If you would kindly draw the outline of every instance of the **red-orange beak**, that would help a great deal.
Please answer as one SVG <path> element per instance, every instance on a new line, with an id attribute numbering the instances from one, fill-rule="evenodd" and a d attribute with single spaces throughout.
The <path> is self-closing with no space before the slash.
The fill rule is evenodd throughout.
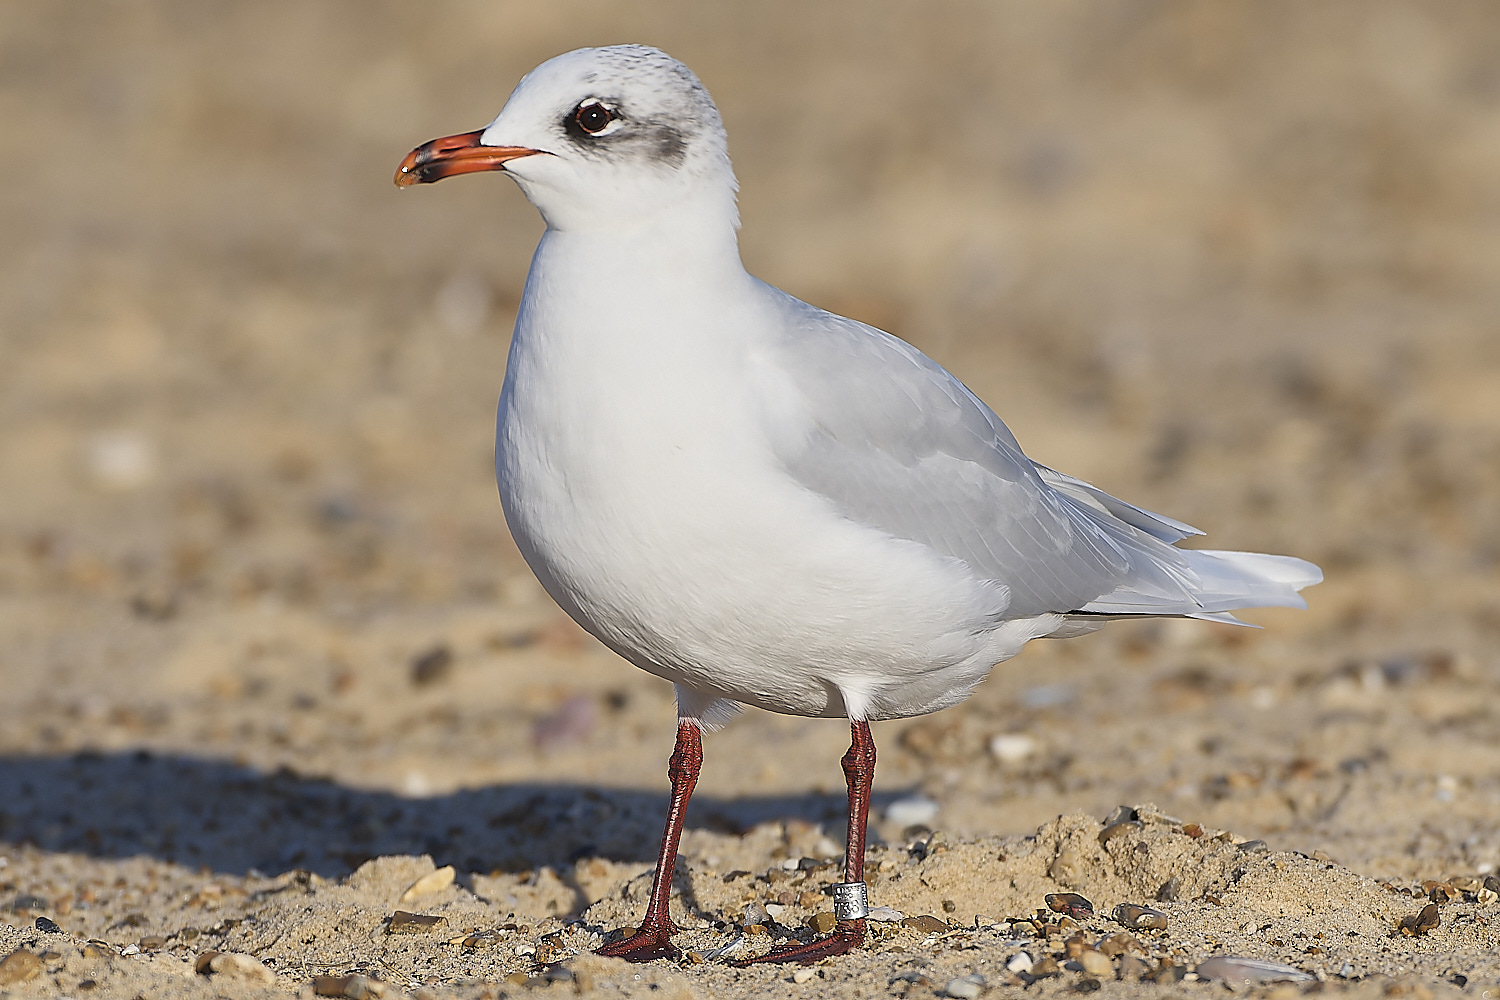
<path id="1" fill-rule="evenodd" d="M 419 183 L 431 183 L 452 176 L 468 173 L 503 169 L 505 163 L 514 159 L 538 154 L 544 151 L 523 147 L 491 146 L 483 145 L 480 141 L 483 130 L 436 139 L 417 147 L 402 161 L 394 179 L 396 186 L 403 187 Z"/>

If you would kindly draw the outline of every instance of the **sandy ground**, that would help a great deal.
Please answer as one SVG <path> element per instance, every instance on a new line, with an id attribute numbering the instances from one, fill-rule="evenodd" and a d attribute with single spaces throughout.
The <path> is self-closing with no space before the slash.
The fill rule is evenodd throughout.
<path id="1" fill-rule="evenodd" d="M 0 994 L 159 998 L 330 994 L 925 997 L 1092 992 L 1118 996 L 1500 996 L 1500 789 L 1500 69 L 1500 15 L 1489 2 L 675 4 L 290 2 L 113 4 L 65 1 L 0 6 L 0 144 L 12 174 L 0 207 Z M 901 333 L 955 371 L 1005 418 L 1033 457 L 1209 530 L 1208 546 L 1297 553 L 1326 568 L 1308 612 L 1252 612 L 1261 632 L 1176 622 L 1121 625 L 1084 639 L 1032 644 L 958 710 L 880 726 L 871 902 L 887 907 L 867 949 L 812 969 L 731 967 L 823 913 L 841 849 L 845 726 L 749 712 L 710 739 L 673 900 L 688 960 L 634 968 L 587 952 L 643 912 L 674 724 L 670 689 L 594 644 L 541 595 L 507 537 L 490 478 L 491 423 L 514 306 L 540 222 L 503 177 L 396 192 L 389 176 L 410 146 L 488 122 L 521 72 L 559 50 L 629 39 L 659 44 L 693 65 L 722 104 L 740 177 L 747 265 L 796 294 Z M 1155 908 L 1167 928 L 1132 927 L 1121 903 Z M 1090 901 L 1065 920 L 1045 899 L 1067 891 Z"/>

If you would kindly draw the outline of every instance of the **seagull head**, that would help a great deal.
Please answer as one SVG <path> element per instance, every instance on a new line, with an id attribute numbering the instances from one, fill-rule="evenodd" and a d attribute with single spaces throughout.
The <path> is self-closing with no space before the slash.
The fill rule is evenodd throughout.
<path id="1" fill-rule="evenodd" d="M 720 114 L 706 89 L 686 66 L 658 49 L 639 44 L 577 49 L 544 62 L 521 80 L 497 118 L 478 131 L 433 140 L 410 152 L 394 178 L 398 186 L 432 182 L 463 173 L 497 170 L 512 176 L 552 228 L 560 230 L 634 229 L 681 210 L 725 218 L 735 226 L 735 182 Z"/>

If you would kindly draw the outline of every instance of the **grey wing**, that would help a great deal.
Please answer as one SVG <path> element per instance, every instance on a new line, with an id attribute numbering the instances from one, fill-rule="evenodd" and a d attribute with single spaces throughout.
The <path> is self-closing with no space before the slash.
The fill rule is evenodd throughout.
<path id="1" fill-rule="evenodd" d="M 1006 618 L 1048 613 L 1216 615 L 1230 607 L 1302 603 L 1284 579 L 1269 587 L 1248 587 L 1239 561 L 1213 560 L 1209 580 L 1201 580 L 1201 555 L 1170 544 L 1198 531 L 1180 522 L 1135 508 L 1083 482 L 1031 462 L 999 418 L 952 375 L 907 343 L 873 328 L 822 311 L 787 296 L 786 339 L 776 364 L 791 377 L 808 419 L 778 443 L 779 457 L 799 483 L 828 499 L 849 519 L 925 545 L 967 564 L 977 576 L 1003 584 L 1012 595 Z"/>

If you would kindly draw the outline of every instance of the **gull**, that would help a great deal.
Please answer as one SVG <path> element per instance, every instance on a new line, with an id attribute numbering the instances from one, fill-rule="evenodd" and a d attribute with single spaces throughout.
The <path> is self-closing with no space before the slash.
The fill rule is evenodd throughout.
<path id="1" fill-rule="evenodd" d="M 498 411 L 495 460 L 501 505 L 519 550 L 549 595 L 577 622 L 622 658 L 675 684 L 678 724 L 669 770 L 671 798 L 647 912 L 639 928 L 598 952 L 634 961 L 678 957 L 668 905 L 684 814 L 702 762 L 701 732 L 722 726 L 742 704 L 796 716 L 848 719 L 853 741 L 842 761 L 850 798 L 844 881 L 832 886 L 836 924 L 828 937 L 783 945 L 751 961 L 811 963 L 861 946 L 870 905 L 863 877 L 866 830 L 876 755 L 869 722 L 922 715 L 960 704 L 997 665 L 1035 638 L 1079 636 L 1115 619 L 1165 615 L 1235 623 L 1232 609 L 1306 605 L 1297 591 L 1322 579 L 1317 566 L 1289 556 L 1177 548 L 1197 528 L 1136 507 L 1028 458 L 998 416 L 947 370 L 895 336 L 810 305 L 746 273 L 738 250 L 737 184 L 719 111 L 697 76 L 655 47 L 621 45 L 574 50 L 544 62 L 521 80 L 498 116 L 484 129 L 430 141 L 409 153 L 395 176 L 401 187 L 473 172 L 500 171 L 512 178 L 546 221 L 520 300 Z"/>

